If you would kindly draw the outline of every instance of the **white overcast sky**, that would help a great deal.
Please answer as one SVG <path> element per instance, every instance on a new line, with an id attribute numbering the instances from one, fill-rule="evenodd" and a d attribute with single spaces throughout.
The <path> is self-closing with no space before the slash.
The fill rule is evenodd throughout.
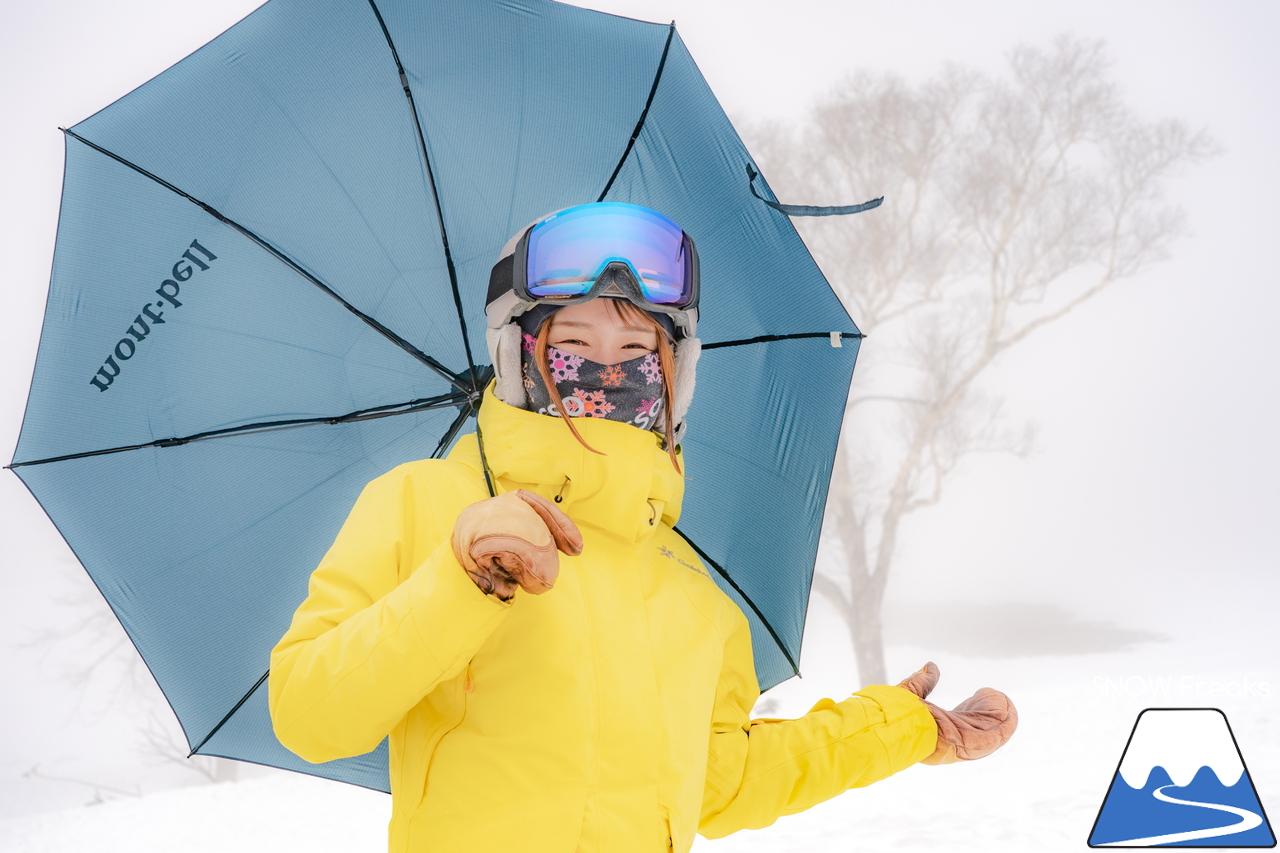
<path id="1" fill-rule="evenodd" d="M 1280 599 L 1280 367 L 1275 330 L 1280 312 L 1275 252 L 1279 228 L 1280 6 L 1272 2 L 866 2 L 862 0 L 597 0 L 595 8 L 655 21 L 673 20 L 731 117 L 802 118 L 807 105 L 849 71 L 863 68 L 923 79 L 950 59 L 998 73 L 1008 49 L 1020 41 L 1044 46 L 1059 32 L 1105 40 L 1115 61 L 1114 77 L 1144 117 L 1176 116 L 1209 129 L 1225 152 L 1170 188 L 1189 211 L 1192 235 L 1175 248 L 1174 259 L 1117 288 L 1034 339 L 1000 366 L 995 386 L 1008 394 L 1010 409 L 1039 425 L 1037 450 L 1029 459 L 979 458 L 967 465 L 938 509 L 913 521 L 890 598 L 978 600 L 995 588 L 1006 601 L 1061 602 L 1076 612 L 1186 637 L 1213 626 L 1224 651 L 1274 660 L 1280 632 L 1262 622 Z M 43 0 L 5 6 L 0 31 L 0 302 L 0 452 L 7 462 L 15 446 L 37 344 L 57 222 L 63 150 L 59 126 L 71 126 L 205 43 L 258 5 L 254 0 L 98 0 Z M 60 622 L 50 570 L 67 551 L 51 525 L 14 475 L 0 476 L 0 682 L 7 699 L 0 707 L 0 789 L 35 761 L 86 750 L 66 712 L 68 694 L 38 657 L 16 646 L 30 630 Z"/>

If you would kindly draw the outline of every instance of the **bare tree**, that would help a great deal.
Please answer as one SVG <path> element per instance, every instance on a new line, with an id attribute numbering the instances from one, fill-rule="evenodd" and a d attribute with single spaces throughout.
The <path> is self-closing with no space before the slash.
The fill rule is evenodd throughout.
<path id="1" fill-rule="evenodd" d="M 190 756 L 178 721 L 143 661 L 109 606 L 78 564 L 68 556 L 57 566 L 64 583 L 64 591 L 53 599 L 64 615 L 64 626 L 35 629 L 24 647 L 60 661 L 55 674 L 76 689 L 79 702 L 74 710 L 91 719 L 117 709 L 138 721 L 136 751 L 142 762 L 157 767 L 173 765 L 191 773 L 192 781 L 219 782 L 237 779 L 239 762 L 212 756 Z M 44 773 L 36 766 L 24 775 L 90 787 L 95 790 L 95 801 L 102 802 L 102 793 L 140 797 L 140 792 L 123 791 L 99 782 Z"/>
<path id="2" fill-rule="evenodd" d="M 881 607 L 906 516 L 937 503 L 960 459 L 979 451 L 1024 451 L 1030 434 L 1000 418 L 1000 399 L 983 392 L 981 380 L 1000 355 L 1110 286 L 1163 259 L 1184 229 L 1182 211 L 1164 200 L 1162 190 L 1181 167 L 1214 153 L 1213 140 L 1175 120 L 1144 121 L 1123 103 L 1112 81 L 1103 44 L 1059 37 L 1048 50 L 1022 46 L 1010 53 L 1008 79 L 996 79 L 950 66 L 919 86 L 888 75 L 858 74 L 818 102 L 804 126 L 760 125 L 750 135 L 774 190 L 785 199 L 832 203 L 885 195 L 883 207 L 854 217 L 796 221 L 820 264 L 868 337 L 846 413 L 844 441 L 837 457 L 827 523 L 840 542 L 842 576 L 817 575 L 815 587 L 834 603 L 849 628 L 863 682 L 885 681 Z"/>

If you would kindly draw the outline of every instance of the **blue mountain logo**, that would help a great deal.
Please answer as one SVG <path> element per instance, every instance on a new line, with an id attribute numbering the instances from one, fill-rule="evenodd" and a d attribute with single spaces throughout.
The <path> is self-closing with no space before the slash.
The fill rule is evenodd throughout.
<path id="1" fill-rule="evenodd" d="M 1225 715 L 1217 708 L 1148 708 L 1140 713 L 1088 840 L 1089 847 L 1276 847 L 1276 841 Z"/>

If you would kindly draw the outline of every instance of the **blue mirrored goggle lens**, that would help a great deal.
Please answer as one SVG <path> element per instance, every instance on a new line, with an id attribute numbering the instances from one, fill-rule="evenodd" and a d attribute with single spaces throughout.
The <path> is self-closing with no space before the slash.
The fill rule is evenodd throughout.
<path id="1" fill-rule="evenodd" d="M 605 266 L 614 261 L 625 261 L 638 279 L 645 299 L 654 304 L 680 306 L 687 303 L 690 297 L 689 264 L 683 231 L 667 217 L 640 206 L 621 203 L 581 205 L 559 213 L 536 225 L 530 232 L 527 251 L 526 284 L 529 294 L 537 298 L 572 297 L 585 295 Z"/>

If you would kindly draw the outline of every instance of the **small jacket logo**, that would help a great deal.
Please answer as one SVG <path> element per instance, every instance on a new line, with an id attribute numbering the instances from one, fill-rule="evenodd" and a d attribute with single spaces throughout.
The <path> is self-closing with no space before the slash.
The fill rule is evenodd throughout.
<path id="1" fill-rule="evenodd" d="M 1275 839 L 1225 715 L 1215 708 L 1150 708 L 1140 712 L 1087 843 L 1092 847 L 1275 847 Z"/>
<path id="2" fill-rule="evenodd" d="M 659 554 L 666 558 L 674 561 L 682 566 L 699 574 L 705 577 L 710 577 L 704 570 L 679 558 L 673 551 L 665 546 L 659 546 L 658 549 Z"/>
<path id="3" fill-rule="evenodd" d="M 176 298 L 180 292 L 179 282 L 187 282 L 197 270 L 206 271 L 217 257 L 194 239 L 171 270 L 173 278 L 164 280 L 155 293 L 160 296 L 160 300 L 145 304 L 95 375 L 90 379 L 89 384 L 101 391 L 106 391 L 120 374 L 122 363 L 133 357 L 139 344 L 151 333 L 153 327 L 166 323 L 163 310 L 166 306 L 176 309 L 184 304 Z M 203 256 L 203 260 L 192 253 L 193 248 Z"/>

